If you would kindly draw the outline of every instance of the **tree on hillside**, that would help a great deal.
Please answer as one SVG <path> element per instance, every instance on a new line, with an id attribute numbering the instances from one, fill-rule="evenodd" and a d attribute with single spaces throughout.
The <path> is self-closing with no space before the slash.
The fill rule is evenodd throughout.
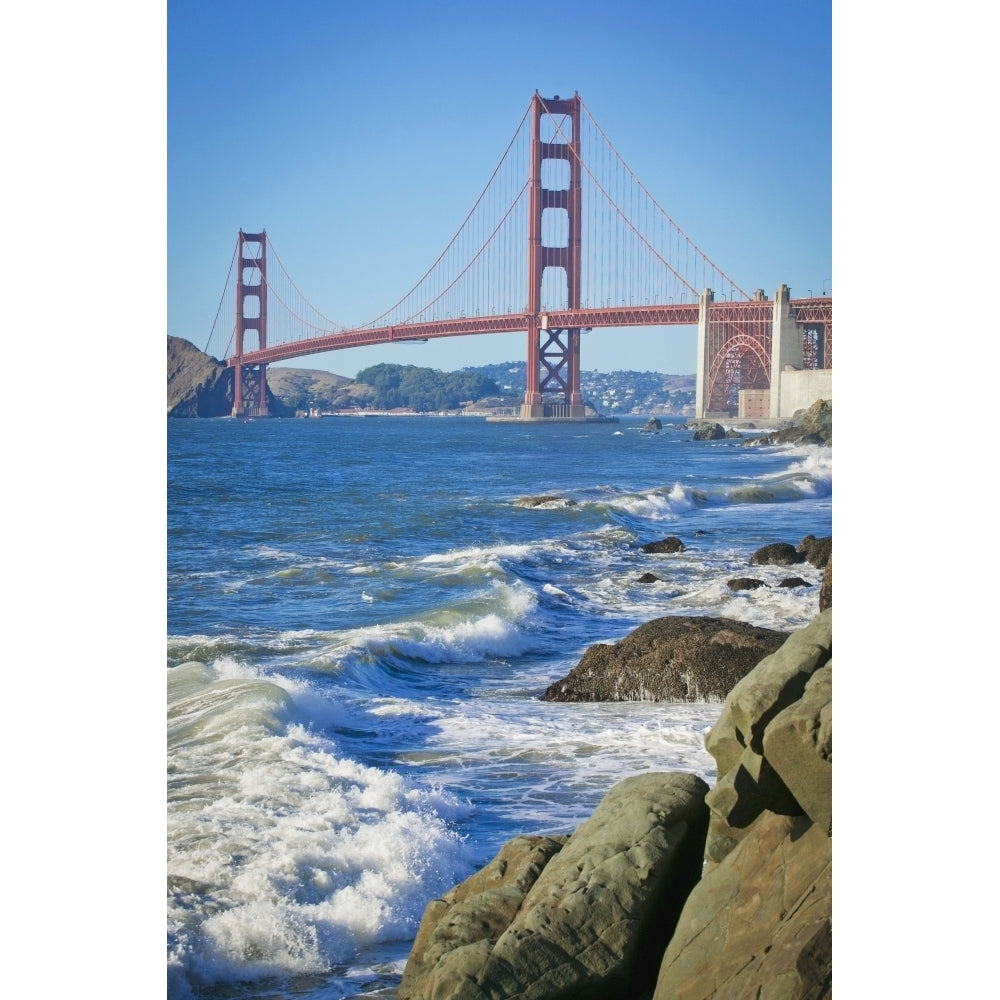
<path id="1" fill-rule="evenodd" d="M 465 402 L 499 394 L 499 389 L 493 380 L 472 372 L 449 373 L 410 365 L 404 366 L 381 363 L 359 371 L 356 381 L 371 386 L 373 391 L 372 406 L 381 409 L 407 407 L 419 412 L 427 412 L 455 409 Z"/>

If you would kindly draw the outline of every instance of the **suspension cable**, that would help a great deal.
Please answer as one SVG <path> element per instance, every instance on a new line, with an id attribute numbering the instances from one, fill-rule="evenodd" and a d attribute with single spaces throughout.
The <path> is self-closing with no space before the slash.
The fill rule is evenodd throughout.
<path id="1" fill-rule="evenodd" d="M 332 328 L 332 332 L 342 332 L 348 328 L 330 319 L 312 304 L 308 298 L 298 288 L 274 249 L 272 241 L 268 237 L 268 246 L 288 282 L 298 295 L 309 305 L 312 310 Z M 305 322 L 314 329 L 323 329 L 298 316 L 287 304 L 282 301 L 292 316 Z M 265 277 L 265 283 L 269 290 L 273 291 L 273 287 Z"/>
<path id="2" fill-rule="evenodd" d="M 363 325 L 365 327 L 374 327 L 413 294 L 428 276 L 434 270 L 454 244 L 485 195 L 506 159 L 520 132 L 531 110 L 530 103 L 486 185 L 467 215 L 440 255 L 409 291 L 395 303 L 373 320 Z"/>
<path id="3" fill-rule="evenodd" d="M 664 210 L 636 176 L 613 144 L 600 127 L 581 98 L 580 103 L 590 122 L 610 149 L 622 164 L 634 182 L 666 218 L 677 231 L 690 245 L 712 268 L 716 272 L 743 296 L 749 300 L 750 296 L 723 271 L 712 262 L 707 256 L 681 229 L 668 213 Z"/>
<path id="4" fill-rule="evenodd" d="M 228 289 L 234 266 L 238 250 L 238 240 L 237 245 L 234 249 L 229 269 L 222 294 L 206 345 L 202 353 L 207 353 L 215 333 L 216 324 L 217 324 Z M 232 337 L 229 344 L 232 345 Z M 228 354 L 228 345 L 226 351 Z"/>

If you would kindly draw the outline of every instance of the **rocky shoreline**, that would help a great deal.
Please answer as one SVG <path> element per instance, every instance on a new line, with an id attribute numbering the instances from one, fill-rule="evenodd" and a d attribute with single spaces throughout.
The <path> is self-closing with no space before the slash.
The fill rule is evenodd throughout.
<path id="1" fill-rule="evenodd" d="M 543 700 L 724 700 L 722 711 L 704 744 L 718 765 L 715 787 L 687 773 L 647 772 L 615 784 L 585 823 L 563 837 L 519 836 L 508 842 L 487 866 L 427 906 L 402 977 L 397 1000 L 693 1000 L 828 1000 L 832 995 L 832 539 L 808 535 L 797 546 L 777 542 L 754 552 L 750 565 L 810 565 L 823 571 L 818 614 L 808 625 L 789 634 L 725 619 L 676 616 L 649 621 L 616 644 L 590 646 L 572 672 L 546 689 Z M 681 551 L 675 544 L 650 551 Z"/>
<path id="2" fill-rule="evenodd" d="M 613 997 L 617 1000 L 701 1000 L 709 997 L 820 1000 L 832 997 L 832 608 L 828 608 L 761 659 L 728 693 L 719 719 L 705 741 L 717 763 L 718 778 L 713 789 L 693 774 L 651 772 L 629 777 L 611 789 L 588 820 L 564 837 L 517 837 L 506 844 L 491 863 L 427 907 L 402 977 L 398 1000 L 570 1000 Z"/>

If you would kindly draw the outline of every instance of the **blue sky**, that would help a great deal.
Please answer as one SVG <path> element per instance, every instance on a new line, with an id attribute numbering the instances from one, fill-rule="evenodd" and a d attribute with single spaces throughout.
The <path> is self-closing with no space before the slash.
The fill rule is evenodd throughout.
<path id="1" fill-rule="evenodd" d="M 646 188 L 690 237 L 742 287 L 772 293 L 783 282 L 797 295 L 832 289 L 831 13 L 829 3 L 584 1 L 559 9 L 517 0 L 504 3 L 301 0 L 293 2 L 167 0 L 167 332 L 205 348 L 223 290 L 237 232 L 265 228 L 296 285 L 322 313 L 347 327 L 371 320 L 405 293 L 443 249 L 490 176 L 536 89 L 544 96 L 580 94 L 591 113 Z M 448 369 L 525 357 L 523 333 L 328 353 L 288 362 L 352 375 L 369 364 L 388 361 Z M 595 331 L 583 341 L 583 369 L 631 368 L 693 374 L 696 348 L 694 329 Z"/>

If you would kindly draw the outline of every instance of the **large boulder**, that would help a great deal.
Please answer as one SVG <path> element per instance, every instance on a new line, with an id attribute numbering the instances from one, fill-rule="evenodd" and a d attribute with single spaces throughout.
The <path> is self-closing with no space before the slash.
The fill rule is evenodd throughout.
<path id="1" fill-rule="evenodd" d="M 823 716 L 823 705 L 830 705 L 830 685 L 818 682 L 812 691 L 805 718 L 781 715 L 801 701 L 814 675 L 828 663 L 832 667 L 832 610 L 819 614 L 810 625 L 792 634 L 782 647 L 763 660 L 730 690 L 719 719 L 706 738 L 705 745 L 717 762 L 718 780 L 707 800 L 712 811 L 705 857 L 714 863 L 722 860 L 744 837 L 749 825 L 766 810 L 784 815 L 802 815 L 807 808 L 823 820 L 831 811 L 832 725 L 829 706 Z M 780 771 L 765 751 L 765 734 L 771 724 L 784 730 L 776 745 L 786 748 L 793 737 L 784 728 L 800 729 L 801 752 L 811 745 L 808 755 L 818 759 L 794 766 L 783 761 Z M 815 783 L 807 794 L 802 793 L 802 774 L 806 772 Z M 798 794 L 786 783 L 789 778 L 797 785 Z"/>
<path id="2" fill-rule="evenodd" d="M 548 687 L 541 698 L 548 701 L 706 701 L 723 699 L 739 681 L 765 657 L 777 650 L 788 637 L 786 633 L 728 619 L 697 616 L 670 616 L 647 622 L 613 645 L 599 644 L 590 647 L 570 673 Z"/>
<path id="3" fill-rule="evenodd" d="M 708 786 L 696 775 L 648 773 L 630 777 L 612 788 L 593 813 L 548 860 L 536 878 L 532 870 L 551 849 L 538 842 L 513 866 L 500 864 L 502 856 L 467 883 L 427 908 L 398 993 L 399 1000 L 580 1000 L 615 997 L 619 1000 L 638 1000 L 651 992 L 662 956 L 688 894 L 700 876 L 707 815 L 703 799 Z M 487 895 L 475 909 L 469 903 L 484 892 L 498 894 L 500 905 L 493 908 Z M 513 913 L 517 893 L 531 883 Z"/>
<path id="4" fill-rule="evenodd" d="M 761 998 L 779 1000 L 824 1000 L 832 996 L 832 840 L 807 819 L 765 814 L 742 844 L 719 865 L 708 871 L 689 897 L 661 965 L 653 1000 L 691 1000 Z"/>
<path id="5" fill-rule="evenodd" d="M 832 535 L 817 539 L 811 534 L 804 537 L 796 548 L 797 552 L 804 557 L 806 561 L 816 568 L 821 569 L 825 568 L 831 557 L 832 551 Z"/>
<path id="6" fill-rule="evenodd" d="M 675 536 L 669 536 L 665 538 L 644 544 L 640 547 L 644 553 L 651 554 L 674 553 L 685 551 L 685 546 L 681 540 Z"/>
<path id="7" fill-rule="evenodd" d="M 756 550 L 751 556 L 750 565 L 792 565 L 804 562 L 806 558 L 795 547 L 785 542 L 778 542 L 766 545 Z"/>
<path id="8" fill-rule="evenodd" d="M 832 994 L 832 612 L 824 612 L 793 636 L 735 686 L 705 743 L 718 765 L 719 780 L 706 799 L 712 813 L 706 845 L 706 871 L 688 898 L 661 966 L 653 1000 L 756 997 L 786 1000 L 827 1000 Z"/>
<path id="9" fill-rule="evenodd" d="M 814 444 L 832 446 L 832 400 L 817 400 L 807 410 L 795 412 L 791 425 L 766 434 L 748 438 L 743 443 L 747 445 L 798 444 Z"/>
<path id="10" fill-rule="evenodd" d="M 804 434 L 818 436 L 825 445 L 832 445 L 832 400 L 825 400 L 821 399 L 815 401 L 801 416 L 795 415 L 799 421 Z"/>
<path id="11" fill-rule="evenodd" d="M 712 424 L 704 424 L 697 427 L 692 436 L 692 440 L 696 441 L 709 440 L 717 440 L 726 438 L 726 431 L 719 423 Z"/>
<path id="12" fill-rule="evenodd" d="M 807 816 L 828 835 L 832 837 L 832 662 L 828 661 L 814 672 L 807 682 L 801 698 L 780 712 L 766 725 L 763 738 L 763 755 Z"/>
<path id="13" fill-rule="evenodd" d="M 480 969 L 497 941 L 513 920 L 528 892 L 552 857 L 562 849 L 569 837 L 521 836 L 507 842 L 491 862 L 440 898 L 431 901 L 426 908 L 406 965 L 398 993 L 400 999 L 433 996 L 439 984 L 460 980 L 469 968 Z"/>
<path id="14" fill-rule="evenodd" d="M 832 608 L 832 556 L 825 568 L 819 596 L 819 609 L 821 612 Z"/>

